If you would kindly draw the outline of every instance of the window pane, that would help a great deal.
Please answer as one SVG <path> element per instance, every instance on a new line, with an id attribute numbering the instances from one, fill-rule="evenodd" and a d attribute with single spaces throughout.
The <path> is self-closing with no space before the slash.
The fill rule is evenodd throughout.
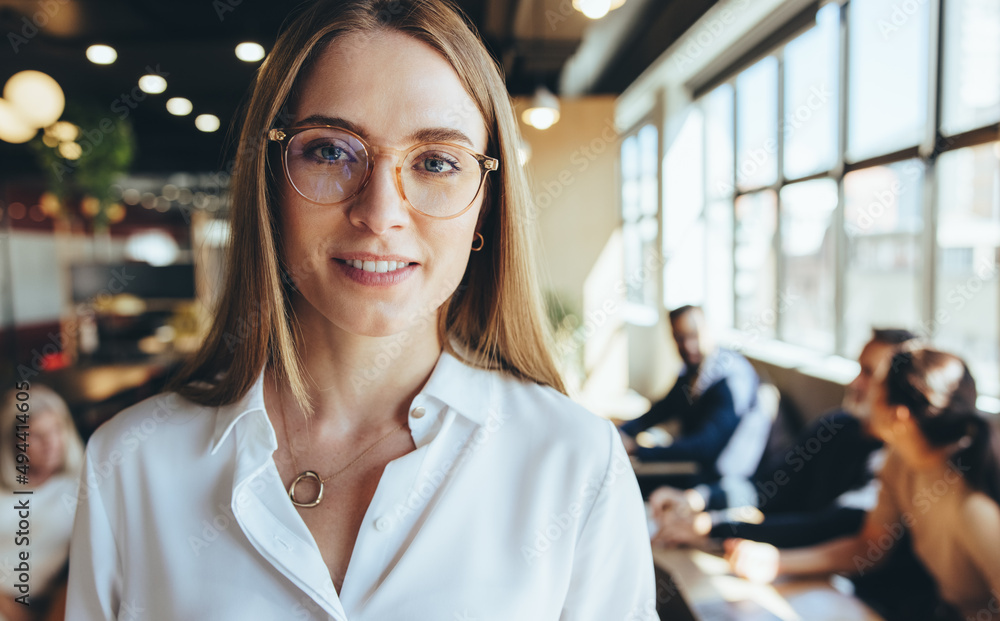
<path id="1" fill-rule="evenodd" d="M 740 196 L 735 202 L 735 271 L 734 278 L 736 327 L 755 336 L 773 337 L 776 318 L 775 299 L 776 263 L 774 249 L 774 236 L 776 228 L 776 196 L 772 190 Z"/>
<path id="2" fill-rule="evenodd" d="M 935 327 L 935 343 L 944 349 L 963 355 L 970 366 L 981 393 L 1000 397 L 1000 362 L 998 352 L 1000 315 L 997 264 L 1000 245 L 1000 142 L 943 153 L 938 160 L 939 182 L 938 198 L 939 212 L 937 239 L 938 246 Z"/>
<path id="3" fill-rule="evenodd" d="M 733 195 L 734 166 L 733 89 L 728 83 L 718 87 L 704 98 L 703 103 L 705 124 L 706 166 L 706 188 L 709 197 L 729 197 Z"/>
<path id="4" fill-rule="evenodd" d="M 733 304 L 733 206 L 731 199 L 711 201 L 706 205 L 705 219 L 706 223 L 705 236 L 706 253 L 705 258 L 705 303 L 704 310 L 709 324 L 717 329 L 734 327 Z"/>
<path id="5" fill-rule="evenodd" d="M 625 137 L 621 144 L 622 213 L 623 219 L 622 232 L 625 256 L 624 265 L 626 274 L 644 274 L 644 263 L 648 257 L 655 256 L 658 225 L 656 213 L 658 209 L 657 174 L 658 161 L 657 152 L 657 131 L 654 125 L 645 125 L 637 134 Z M 627 278 L 627 300 L 632 303 L 654 307 L 656 303 L 655 280 L 648 278 Z"/>
<path id="6" fill-rule="evenodd" d="M 704 301 L 705 291 L 705 221 L 699 218 L 688 223 L 685 229 L 685 235 L 668 259 L 664 268 L 664 304 L 669 310 L 687 304 L 701 305 Z"/>
<path id="7" fill-rule="evenodd" d="M 844 324 L 847 356 L 855 356 L 870 336 L 870 329 L 895 327 L 919 330 L 921 321 L 919 275 L 921 270 L 920 251 L 920 236 L 922 229 L 922 188 L 924 172 L 923 165 L 914 159 L 889 165 L 869 168 L 850 173 L 844 177 L 845 209 L 845 225 L 848 237 Z"/>
<path id="8" fill-rule="evenodd" d="M 1000 3 L 996 0 L 949 0 L 945 4 L 943 74 L 943 89 L 942 129 L 948 135 L 990 124 L 1000 120 Z"/>
<path id="9" fill-rule="evenodd" d="M 831 169 L 835 165 L 837 157 L 838 65 L 840 7 L 831 3 L 818 11 L 816 26 L 787 44 L 784 54 L 784 120 L 782 128 L 784 133 L 784 169 L 786 178 L 795 179 Z"/>
<path id="10" fill-rule="evenodd" d="M 778 112 L 777 59 L 770 55 L 739 74 L 736 81 L 737 109 L 737 186 L 744 190 L 770 185 L 777 180 L 777 124 Z"/>
<path id="11" fill-rule="evenodd" d="M 917 145 L 924 135 L 928 99 L 927 84 L 929 69 L 929 2 L 911 2 L 901 3 L 897 0 L 853 0 L 849 6 L 849 62 L 848 151 L 850 160 L 855 161 Z"/>
<path id="12" fill-rule="evenodd" d="M 664 303 L 669 309 L 685 304 L 701 304 L 704 296 L 704 223 L 702 219 L 703 195 L 702 164 L 703 126 L 701 109 L 697 106 L 692 106 L 667 151 L 664 167 L 665 180 L 663 230 L 663 252 L 666 262 L 663 272 L 664 282 Z"/>
<path id="13" fill-rule="evenodd" d="M 782 317 L 782 340 L 831 354 L 835 345 L 835 240 L 834 217 L 838 199 L 837 183 L 833 180 L 823 179 L 788 185 L 781 189 L 782 256 L 784 281 L 778 307 Z"/>
<path id="14" fill-rule="evenodd" d="M 656 216 L 658 208 L 658 197 L 657 168 L 659 164 L 658 160 L 657 129 L 652 125 L 647 125 L 638 131 L 638 148 L 641 188 L 640 210 L 643 216 Z"/>

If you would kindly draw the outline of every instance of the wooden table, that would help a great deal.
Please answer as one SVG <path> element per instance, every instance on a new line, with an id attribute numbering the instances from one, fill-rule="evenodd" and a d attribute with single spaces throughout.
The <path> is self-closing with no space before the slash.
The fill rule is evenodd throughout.
<path id="1" fill-rule="evenodd" d="M 720 602 L 751 602 L 784 621 L 883 621 L 860 600 L 835 590 L 828 579 L 793 579 L 781 578 L 772 585 L 758 584 L 733 576 L 726 561 L 720 557 L 703 551 L 690 549 L 669 549 L 654 547 L 653 554 L 656 565 L 670 575 L 682 597 L 692 607 Z M 749 620 L 771 616 L 749 613 L 745 618 Z"/>

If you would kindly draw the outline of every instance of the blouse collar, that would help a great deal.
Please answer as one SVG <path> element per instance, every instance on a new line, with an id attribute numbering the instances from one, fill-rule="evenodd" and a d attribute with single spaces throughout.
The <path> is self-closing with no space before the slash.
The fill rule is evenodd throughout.
<path id="1" fill-rule="evenodd" d="M 495 375 L 492 371 L 471 366 L 465 363 L 443 349 L 434 368 L 420 394 L 435 398 L 476 424 L 481 425 L 486 421 L 493 400 Z M 214 430 L 210 452 L 214 455 L 240 419 L 252 412 L 266 412 L 263 393 L 264 372 L 263 368 L 253 385 L 241 398 L 231 404 L 220 406 L 217 410 Z M 276 440 L 271 429 L 270 435 L 276 449 Z"/>

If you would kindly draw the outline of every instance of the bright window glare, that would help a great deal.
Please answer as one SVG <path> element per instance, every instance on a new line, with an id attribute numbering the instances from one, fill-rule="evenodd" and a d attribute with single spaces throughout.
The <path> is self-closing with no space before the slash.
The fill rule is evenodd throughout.
<path id="1" fill-rule="evenodd" d="M 866 0 L 851 3 L 849 11 L 849 66 L 848 147 L 849 159 L 855 161 L 917 145 L 923 139 L 927 115 L 929 52 L 929 2 L 915 2 L 913 11 L 905 15 L 905 19 L 892 17 L 898 9 L 898 0 Z"/>
<path id="2" fill-rule="evenodd" d="M 995 0 L 949 0 L 945 6 L 945 33 L 942 80 L 943 115 L 942 126 L 946 134 L 953 134 L 983 126 L 1000 120 L 1000 3 Z"/>
<path id="3" fill-rule="evenodd" d="M 777 155 L 778 67 L 777 59 L 773 56 L 768 56 L 740 74 L 736 82 L 737 122 L 737 185 L 742 189 L 752 189 L 774 183 L 777 177 L 778 169 Z"/>
<path id="4" fill-rule="evenodd" d="M 831 3 L 818 11 L 816 20 L 818 25 L 788 43 L 783 54 L 785 76 L 783 121 L 784 145 L 783 163 L 786 178 L 795 179 L 831 169 L 835 165 L 837 157 L 837 141 L 839 6 Z"/>

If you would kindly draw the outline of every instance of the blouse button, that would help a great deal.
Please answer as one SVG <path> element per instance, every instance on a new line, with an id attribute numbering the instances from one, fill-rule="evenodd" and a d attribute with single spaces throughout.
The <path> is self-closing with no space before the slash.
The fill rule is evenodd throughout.
<path id="1" fill-rule="evenodd" d="M 375 522 L 375 526 L 376 530 L 380 531 L 384 531 L 388 530 L 391 524 L 389 519 L 384 516 L 379 518 Z"/>
<path id="2" fill-rule="evenodd" d="M 415 407 L 411 413 L 412 417 L 417 419 L 421 418 L 425 415 L 426 411 L 424 407 Z"/>

